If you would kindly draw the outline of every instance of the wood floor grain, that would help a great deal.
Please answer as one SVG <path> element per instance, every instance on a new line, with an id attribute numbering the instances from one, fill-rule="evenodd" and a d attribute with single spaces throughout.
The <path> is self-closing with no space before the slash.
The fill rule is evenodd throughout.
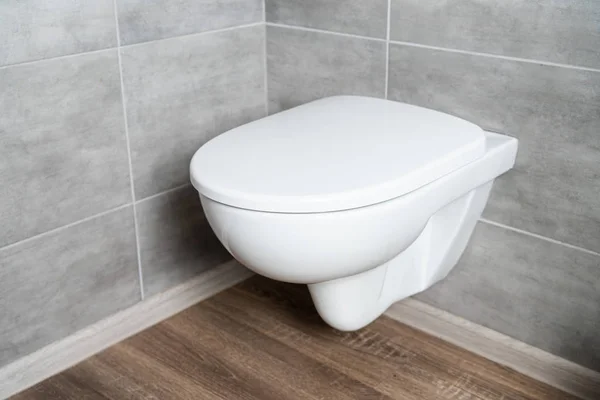
<path id="1" fill-rule="evenodd" d="M 335 399 L 472 400 L 553 399 L 568 400 L 574 397 L 438 339 L 385 317 L 357 332 L 343 333 L 326 326 L 316 314 L 306 287 L 275 282 L 259 277 L 254 277 L 139 334 L 14 397 L 13 400 L 54 399 L 166 400 L 191 399 Z"/>

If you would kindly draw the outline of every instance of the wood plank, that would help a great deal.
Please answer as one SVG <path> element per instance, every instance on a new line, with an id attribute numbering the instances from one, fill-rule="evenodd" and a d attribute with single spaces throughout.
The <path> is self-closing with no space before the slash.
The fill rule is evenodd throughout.
<path id="1" fill-rule="evenodd" d="M 181 285 L 148 299 L 112 316 L 100 321 L 57 342 L 51 344 L 15 362 L 0 368 L 0 399 L 6 398 L 70 367 L 107 348 L 201 301 L 250 277 L 252 273 L 233 260 L 203 273 Z"/>
<path id="2" fill-rule="evenodd" d="M 337 331 L 324 324 L 315 311 L 306 287 L 279 283 L 260 277 L 254 277 L 143 332 L 16 396 L 14 400 L 83 398 L 116 400 L 161 399 L 310 399 L 359 399 L 452 400 L 463 399 L 500 400 L 523 399 L 568 400 L 574 397 L 449 343 L 386 317 L 381 318 L 360 331 L 347 333 Z"/>
<path id="3" fill-rule="evenodd" d="M 600 398 L 600 373 L 549 353 L 492 330 L 414 299 L 407 299 L 393 305 L 386 313 L 390 318 L 410 326 L 488 359 L 509 367 L 536 380 L 541 381 L 587 400 L 596 400 Z"/>
<path id="4" fill-rule="evenodd" d="M 416 394 L 415 398 L 445 398 L 439 393 L 447 382 L 456 382 L 463 376 L 462 371 L 453 368 L 456 360 L 449 362 L 440 357 L 430 357 L 427 344 L 431 341 L 445 343 L 406 326 L 382 317 L 361 331 L 348 333 L 337 332 L 327 327 L 319 320 L 314 308 L 298 307 L 299 304 L 307 305 L 310 300 L 307 294 L 303 296 L 286 297 L 285 293 L 295 289 L 277 282 L 267 285 L 256 284 L 257 280 L 252 279 L 229 291 L 226 296 L 216 296 L 208 306 L 215 303 L 221 308 L 229 307 L 226 311 L 231 314 L 241 312 L 252 326 L 268 335 L 290 337 L 289 343 L 298 346 L 299 350 L 317 354 L 340 369 L 347 369 L 348 374 L 356 374 L 370 385 L 387 388 L 390 394 L 406 392 L 406 396 Z M 508 377 L 511 382 L 523 378 L 528 383 L 514 388 L 510 386 L 502 387 L 502 395 L 528 398 L 559 399 L 573 398 L 480 357 L 474 356 L 484 365 L 473 368 Z M 497 398 L 487 394 L 491 389 L 484 384 L 477 385 L 478 379 L 477 374 L 469 377 L 472 384 L 462 391 L 467 392 L 476 389 L 484 393 L 482 398 Z M 468 358 L 474 355 L 449 344 L 459 354 L 459 359 Z M 308 339 L 298 342 L 292 338 L 303 337 Z M 424 336 L 423 343 L 413 340 Z M 292 328 L 299 332 L 288 334 Z M 264 292 L 265 288 L 269 289 L 269 293 Z M 399 377 L 406 378 L 397 382 Z M 239 304 L 245 305 L 240 309 Z M 394 373 L 402 370 L 401 374 Z"/>
<path id="5" fill-rule="evenodd" d="M 261 381 L 263 386 L 273 386 L 284 390 L 277 398 L 320 399 L 318 398 L 355 399 L 354 393 L 360 393 L 370 398 L 388 398 L 377 391 L 298 351 L 279 341 L 272 339 L 251 327 L 211 307 L 189 309 L 189 318 L 184 323 L 180 320 L 173 324 L 185 338 L 193 342 L 194 347 L 204 347 L 211 352 L 227 350 L 222 358 L 235 365 L 243 363 L 248 370 L 256 372 L 255 379 Z M 206 336 L 199 339 L 192 331 L 193 326 L 203 326 L 203 334 L 211 330 L 215 340 L 206 340 Z"/>

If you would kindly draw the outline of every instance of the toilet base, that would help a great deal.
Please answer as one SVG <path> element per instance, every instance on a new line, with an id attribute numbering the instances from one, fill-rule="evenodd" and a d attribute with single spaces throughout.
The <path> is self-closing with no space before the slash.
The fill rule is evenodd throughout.
<path id="1" fill-rule="evenodd" d="M 346 277 L 308 285 L 315 306 L 321 317 L 330 325 L 342 331 L 353 331 L 366 326 L 386 311 L 393 303 L 423 291 L 445 277 L 456 264 L 464 251 L 477 222 L 485 206 L 494 181 L 490 181 L 454 201 L 441 209 L 432 216 L 417 239 L 404 251 L 380 266 L 362 273 Z"/>

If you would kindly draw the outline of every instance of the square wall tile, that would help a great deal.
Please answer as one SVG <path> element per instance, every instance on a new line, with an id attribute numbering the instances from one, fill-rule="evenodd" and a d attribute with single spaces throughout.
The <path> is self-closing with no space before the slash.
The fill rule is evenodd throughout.
<path id="1" fill-rule="evenodd" d="M 512 1 L 477 0 L 458 0 L 454 1 L 438 0 L 423 1 L 413 0 L 392 0 L 391 31 L 391 39 L 435 46 L 561 63 L 596 68 L 600 68 L 600 8 L 596 0 L 567 0 L 545 1 L 516 0 Z"/>
<path id="2" fill-rule="evenodd" d="M 0 69 L 0 111 L 0 180 L 3 184 L 0 189 L 0 246 L 6 245 L 127 203 L 131 201 L 130 183 L 117 53 L 116 49 Z"/>
<path id="3" fill-rule="evenodd" d="M 131 206 L 94 219 L 0 250 L 0 362 L 0 366 L 5 365 L 40 348 L 132 305 L 140 300 L 140 293 L 133 216 Z"/>
<path id="4" fill-rule="evenodd" d="M 291 0 L 266 0 L 266 17 L 268 22 L 313 28 L 385 39 L 387 34 L 387 22 L 388 0 L 381 0 L 364 1 L 358 0 L 305 0 L 301 1 Z"/>
<path id="5" fill-rule="evenodd" d="M 273 113 L 324 97 L 335 95 L 360 95 L 380 98 L 385 96 L 385 71 L 386 45 L 384 41 L 365 39 L 279 27 L 267 26 L 267 35 L 269 112 Z"/>
<path id="6" fill-rule="evenodd" d="M 113 0 L 96 0 L 92 1 L 72 0 L 55 0 L 50 2 L 34 0 L 2 0 L 0 4 L 0 66 L 85 52 L 113 47 L 117 45 L 116 28 Z"/>
<path id="7" fill-rule="evenodd" d="M 117 0 L 119 21 L 120 36 L 123 45 L 168 38 L 258 22 L 263 21 L 263 1 L 259 0 L 155 0 L 151 1 L 137 0 Z"/>
<path id="8" fill-rule="evenodd" d="M 392 45 L 390 51 L 389 98 L 431 108 L 458 116 L 475 123 L 488 130 L 518 137 L 520 142 L 515 168 L 496 180 L 489 203 L 484 213 L 485 218 L 600 253 L 600 197 L 598 191 L 600 156 L 600 73 L 406 46 Z"/>
<path id="9" fill-rule="evenodd" d="M 204 215 L 198 193 L 193 187 L 189 186 L 166 193 L 139 203 L 136 208 L 139 227 L 140 247 L 145 296 L 150 296 L 161 292 L 182 283 L 198 274 L 230 260 L 232 257 L 216 238 Z"/>
<path id="10" fill-rule="evenodd" d="M 148 43 L 122 49 L 122 58 L 136 197 L 140 199 L 189 183 L 189 163 L 195 151 L 208 140 L 227 130 L 265 115 L 264 74 L 264 27 L 257 26 L 221 32 L 189 36 Z"/>
<path id="11" fill-rule="evenodd" d="M 481 222 L 476 229 L 469 246 L 455 270 L 444 280 L 416 297 L 421 300 L 452 313 L 584 366 L 600 371 L 600 310 L 600 257 L 533 237 Z"/>

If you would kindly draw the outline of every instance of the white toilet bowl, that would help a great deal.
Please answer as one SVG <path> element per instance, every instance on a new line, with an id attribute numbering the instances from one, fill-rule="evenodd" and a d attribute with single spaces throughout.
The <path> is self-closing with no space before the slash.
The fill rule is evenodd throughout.
<path id="1" fill-rule="evenodd" d="M 307 284 L 318 312 L 327 323 L 340 330 L 356 330 L 373 321 L 393 303 L 424 290 L 446 276 L 458 261 L 486 204 L 494 179 L 514 166 L 518 140 L 507 136 L 485 132 L 466 121 L 427 109 L 383 100 L 349 96 L 339 96 L 320 100 L 252 123 L 223 134 L 202 147 L 193 158 L 190 169 L 193 183 L 199 193 L 208 221 L 222 243 L 238 261 L 257 273 L 281 281 Z"/>

